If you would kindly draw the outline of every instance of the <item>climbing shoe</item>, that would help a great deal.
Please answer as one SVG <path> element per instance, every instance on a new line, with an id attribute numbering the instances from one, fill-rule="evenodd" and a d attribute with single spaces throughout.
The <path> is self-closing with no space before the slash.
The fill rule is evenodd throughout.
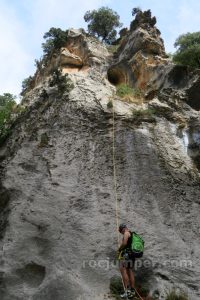
<path id="1" fill-rule="evenodd" d="M 128 298 L 133 298 L 135 295 L 136 294 L 134 289 L 130 289 L 132 290 L 128 290 L 127 293 Z"/>
<path id="2" fill-rule="evenodd" d="M 119 296 L 123 299 L 128 299 L 128 291 L 125 291 L 124 293 Z"/>

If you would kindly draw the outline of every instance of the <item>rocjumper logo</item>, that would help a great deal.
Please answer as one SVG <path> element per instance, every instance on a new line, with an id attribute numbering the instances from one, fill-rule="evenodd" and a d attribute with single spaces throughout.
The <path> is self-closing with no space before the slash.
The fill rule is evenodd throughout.
<path id="1" fill-rule="evenodd" d="M 158 268 L 158 267 L 163 268 L 161 267 L 178 268 L 193 268 L 193 264 L 191 260 L 186 259 L 182 259 L 178 260 L 172 259 L 164 260 L 160 262 L 155 262 L 149 259 L 137 259 L 134 265 L 134 269 L 137 270 L 141 268 L 149 268 L 151 269 L 155 267 Z M 87 268 L 88 267 L 97 269 L 98 268 L 106 270 L 112 269 L 117 267 L 119 268 L 121 263 L 123 262 L 119 261 L 111 260 L 108 258 L 104 259 L 101 259 L 97 260 L 93 259 L 89 260 L 83 260 L 82 266 L 83 268 Z M 133 261 L 131 260 L 126 260 L 125 263 L 126 264 L 132 267 L 133 265 Z"/>

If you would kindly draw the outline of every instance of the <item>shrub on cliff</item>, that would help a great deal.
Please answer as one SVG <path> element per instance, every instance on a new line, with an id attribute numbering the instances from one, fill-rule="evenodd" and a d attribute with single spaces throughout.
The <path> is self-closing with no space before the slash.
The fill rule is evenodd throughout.
<path id="1" fill-rule="evenodd" d="M 99 38 L 101 37 L 103 42 L 110 43 L 116 39 L 116 37 L 117 33 L 116 28 L 123 26 L 120 22 L 120 18 L 118 14 L 114 11 L 111 9 L 107 7 L 102 7 L 97 10 L 87 11 L 84 16 L 84 20 L 88 23 L 88 32 L 93 35 L 97 36 Z"/>
<path id="2" fill-rule="evenodd" d="M 193 33 L 189 33 L 181 35 L 176 39 L 174 46 L 178 48 L 173 57 L 174 62 L 179 64 L 186 65 L 197 68 L 200 68 L 200 32 L 195 32 Z"/>
<path id="3" fill-rule="evenodd" d="M 133 21 L 131 22 L 130 29 L 132 31 L 139 27 L 140 25 L 145 26 L 143 25 L 147 25 L 146 28 L 149 28 L 149 26 L 154 27 L 157 21 L 155 17 L 152 17 L 151 10 L 144 11 L 144 12 L 138 7 L 132 9 L 132 16 L 135 17 Z"/>
<path id="4" fill-rule="evenodd" d="M 45 56 L 49 56 L 50 55 L 56 50 L 58 50 L 65 45 L 67 38 L 67 31 L 65 31 L 61 30 L 63 29 L 51 27 L 49 31 L 45 33 L 43 37 L 46 41 L 47 42 L 43 43 L 42 44 L 43 51 Z"/>
<path id="5" fill-rule="evenodd" d="M 156 121 L 155 117 L 156 115 L 156 111 L 154 109 L 148 108 L 147 109 L 133 110 L 132 112 L 133 120 L 135 124 L 139 124 L 144 121 L 152 123 L 155 123 Z"/>
<path id="6" fill-rule="evenodd" d="M 58 94 L 61 96 L 62 96 L 64 92 L 70 92 L 74 87 L 73 83 L 72 82 L 66 74 L 63 75 L 61 71 L 58 69 L 54 69 L 56 70 L 53 70 L 49 83 L 50 88 L 51 87 L 55 87 L 56 86 L 58 90 Z"/>
<path id="7" fill-rule="evenodd" d="M 10 121 L 12 112 L 13 112 L 14 108 L 16 105 L 16 100 L 15 102 L 16 97 L 13 95 L 9 93 L 5 93 L 2 95 L 0 95 L 0 143 L 2 142 L 7 135 L 9 130 L 7 123 Z"/>
<path id="8" fill-rule="evenodd" d="M 34 79 L 32 76 L 30 76 L 26 78 L 22 81 L 22 90 L 20 94 L 22 96 L 24 96 L 26 92 L 30 89 L 31 89 Z"/>
<path id="9" fill-rule="evenodd" d="M 10 107 L 11 107 L 15 104 L 16 104 L 15 100 L 16 98 L 15 96 L 9 93 L 5 93 L 2 95 L 0 95 L 0 107 L 2 111 L 2 108 L 6 108 L 6 107 L 10 109 Z"/>
<path id="10" fill-rule="evenodd" d="M 188 297 L 183 293 L 178 293 L 174 290 L 173 290 L 167 293 L 167 295 L 166 300 L 188 300 Z"/>
<path id="11" fill-rule="evenodd" d="M 138 103 L 138 104 L 143 101 L 144 96 L 142 91 L 138 88 L 133 88 L 125 84 L 121 84 L 117 86 L 117 88 L 116 92 L 117 96 L 118 96 L 124 100 L 128 102 L 131 102 Z"/>

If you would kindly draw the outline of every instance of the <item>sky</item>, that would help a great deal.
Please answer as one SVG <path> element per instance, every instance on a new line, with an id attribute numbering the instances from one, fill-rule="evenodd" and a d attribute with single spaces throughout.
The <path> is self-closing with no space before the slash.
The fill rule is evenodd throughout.
<path id="1" fill-rule="evenodd" d="M 152 13 L 157 19 L 157 26 L 160 31 L 165 44 L 166 52 L 175 52 L 173 45 L 178 35 L 190 32 L 200 31 L 200 0 L 169 0 L 165 1 L 157 0 L 0 0 L 0 66 L 1 70 L 0 75 L 0 94 L 9 92 L 17 96 L 20 94 L 22 81 L 29 76 L 34 74 L 35 70 L 35 65 L 34 60 L 39 59 L 42 55 L 42 50 L 41 45 L 43 41 L 43 35 L 52 27 L 56 27 L 65 30 L 70 27 L 77 28 L 87 28 L 87 23 L 84 22 L 83 16 L 87 10 L 97 9 L 102 6 L 107 6 L 111 8 L 119 14 L 124 27 L 129 27 L 132 17 L 131 12 L 133 7 L 140 7 L 142 10 L 151 9 Z"/>

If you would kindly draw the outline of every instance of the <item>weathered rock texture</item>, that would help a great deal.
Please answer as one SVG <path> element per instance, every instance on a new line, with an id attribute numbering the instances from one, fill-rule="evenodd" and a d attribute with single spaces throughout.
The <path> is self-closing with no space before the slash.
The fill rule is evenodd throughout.
<path id="1" fill-rule="evenodd" d="M 43 66 L 37 69 L 33 82 L 34 82 L 34 86 L 43 83 L 46 78 L 51 75 L 54 70 L 59 68 L 64 73 L 76 73 L 80 71 L 84 71 L 87 72 L 88 68 L 97 65 L 104 65 L 106 59 L 110 56 L 105 46 L 97 41 L 96 38 L 90 37 L 85 34 L 83 30 L 68 29 L 67 34 L 67 38 L 66 45 L 60 49 L 59 53 L 52 54 L 48 61 L 45 63 L 45 67 Z"/>
<path id="2" fill-rule="evenodd" d="M 130 30 L 122 39 L 114 62 L 108 72 L 109 79 L 115 84 L 120 83 L 127 83 L 147 91 L 151 86 L 151 89 L 156 90 L 160 88 L 161 83 L 163 80 L 164 70 L 170 62 L 165 53 L 163 41 L 160 36 L 160 31 L 155 26 L 156 20 L 152 20 L 150 11 L 145 12 L 140 12 L 136 15 L 136 19 L 132 23 Z"/>
<path id="3" fill-rule="evenodd" d="M 68 75 L 75 88 L 60 95 L 57 86 L 49 86 L 48 72 L 25 97 L 26 109 L 13 124 L 12 133 L 0 150 L 1 167 L 0 206 L 1 229 L 0 299 L 6 300 L 102 300 L 108 297 L 110 278 L 119 272 L 113 262 L 117 246 L 115 202 L 113 191 L 112 131 L 112 110 L 107 108 L 109 100 L 114 98 L 116 166 L 120 221 L 127 222 L 131 228 L 142 234 L 145 240 L 144 265 L 136 270 L 138 280 L 149 287 L 152 294 L 156 289 L 160 294 L 159 299 L 164 299 L 165 290 L 174 286 L 185 289 L 192 300 L 199 300 L 200 260 L 200 225 L 199 150 L 200 142 L 199 135 L 200 125 L 198 112 L 185 103 L 185 93 L 171 88 L 160 91 L 159 98 L 155 98 L 140 107 L 120 101 L 115 95 L 115 89 L 106 78 L 109 67 L 110 57 L 105 47 L 81 33 L 71 31 L 70 54 L 62 51 L 63 61 L 79 67 L 80 62 L 88 66 L 87 71 L 82 68 Z M 141 116 L 136 126 L 131 109 L 140 109 L 152 107 L 156 110 L 153 124 Z M 136 29 L 137 33 L 130 32 L 130 35 L 150 35 L 142 29 Z M 91 47 L 96 55 L 86 55 L 84 51 Z M 121 54 L 126 47 L 129 52 L 130 43 L 122 47 Z M 160 39 L 161 49 L 158 54 L 163 56 L 163 47 Z M 164 69 L 158 63 L 155 70 Z M 157 59 L 152 52 L 153 65 Z M 136 55 L 143 55 L 138 48 Z M 185 76 L 186 85 L 190 84 Z M 185 87 L 182 80 L 180 87 Z M 127 57 L 123 54 L 125 64 Z"/>
<path id="4" fill-rule="evenodd" d="M 195 109 L 200 110 L 200 86 L 199 82 L 200 74 L 199 70 L 191 70 L 191 68 L 184 66 L 175 66 L 167 56 L 165 52 L 163 40 L 160 36 L 160 31 L 155 27 L 156 21 L 155 17 L 152 18 L 150 10 L 145 12 L 139 12 L 132 23 L 129 31 L 122 37 L 120 45 L 113 61 L 108 71 L 108 78 L 111 83 L 115 85 L 123 83 L 129 84 L 130 86 L 138 88 L 144 91 L 147 100 L 151 100 L 162 91 L 166 94 L 166 90 L 169 95 L 175 91 L 173 90 L 181 90 L 182 96 L 189 105 Z"/>

